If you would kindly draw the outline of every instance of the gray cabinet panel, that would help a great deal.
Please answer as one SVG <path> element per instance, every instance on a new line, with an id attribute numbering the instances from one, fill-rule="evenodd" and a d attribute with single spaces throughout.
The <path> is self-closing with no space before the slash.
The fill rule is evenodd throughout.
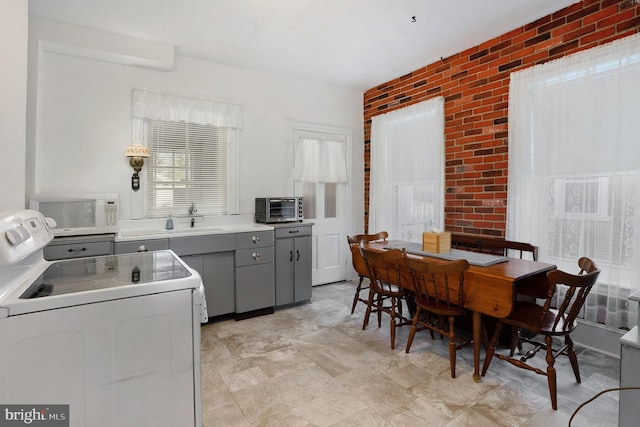
<path id="1" fill-rule="evenodd" d="M 145 247 L 147 251 L 164 250 L 169 249 L 169 239 L 151 239 L 147 240 L 140 240 L 124 242 L 115 242 L 115 254 L 131 253 L 136 252 L 143 246 Z"/>
<path id="2" fill-rule="evenodd" d="M 230 251 L 235 249 L 235 234 L 215 234 L 213 235 L 191 236 L 170 238 L 170 247 L 177 255 L 196 254 Z"/>
<path id="3" fill-rule="evenodd" d="M 95 256 L 108 255 L 112 254 L 112 244 L 108 242 L 90 242 L 88 243 L 83 243 L 52 246 L 48 246 L 44 248 L 44 258 L 48 260 L 53 260 L 70 259 L 74 258 Z"/>
<path id="4" fill-rule="evenodd" d="M 274 250 L 273 246 L 271 247 L 264 247 L 252 249 L 245 249 L 236 251 L 236 256 L 235 263 L 236 267 L 255 265 L 257 264 L 272 263 L 274 262 Z"/>
<path id="5" fill-rule="evenodd" d="M 44 258 L 48 260 L 53 260 L 70 259 L 82 257 L 110 255 L 113 253 L 114 237 L 113 233 L 104 235 L 85 236 L 63 237 L 56 238 L 45 247 L 43 251 Z"/>
<path id="6" fill-rule="evenodd" d="M 304 226 L 298 226 L 275 228 L 275 239 L 293 237 L 308 235 L 310 236 L 312 232 L 312 229 L 310 225 Z"/>
<path id="7" fill-rule="evenodd" d="M 265 308 L 275 307 L 274 272 L 274 263 L 263 264 L 236 268 L 235 307 L 236 313 L 244 313 Z"/>
<path id="8" fill-rule="evenodd" d="M 276 267 L 275 272 L 276 302 L 276 306 L 286 305 L 294 302 L 294 276 L 293 263 L 295 258 L 294 239 L 290 238 L 276 240 L 276 247 L 275 263 Z"/>
<path id="9" fill-rule="evenodd" d="M 260 247 L 268 247 L 274 245 L 274 231 L 261 231 L 257 232 L 252 232 L 236 233 L 236 249 L 246 249 Z"/>
<path id="10" fill-rule="evenodd" d="M 294 302 L 300 302 L 310 300 L 312 295 L 312 239 L 310 233 L 307 235 L 295 238 L 295 275 L 294 286 L 295 290 L 294 295 Z M 308 227 L 310 231 L 312 227 Z"/>
<path id="11" fill-rule="evenodd" d="M 280 306 L 310 300 L 312 293 L 312 230 L 311 225 L 290 226 L 276 227 L 275 233 L 276 239 L 275 243 L 276 253 L 275 259 L 276 295 L 276 306 Z"/>
<path id="12" fill-rule="evenodd" d="M 203 255 L 203 277 L 207 278 L 204 282 L 208 312 L 209 316 L 217 316 L 225 314 L 233 313 L 235 309 L 234 276 L 234 252 L 223 252 L 207 254 Z"/>

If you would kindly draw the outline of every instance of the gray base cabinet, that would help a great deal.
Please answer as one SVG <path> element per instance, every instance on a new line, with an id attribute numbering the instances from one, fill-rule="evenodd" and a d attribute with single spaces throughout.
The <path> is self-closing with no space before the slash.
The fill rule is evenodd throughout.
<path id="1" fill-rule="evenodd" d="M 180 257 L 184 262 L 200 274 L 205 288 L 205 294 L 207 301 L 207 310 L 210 317 L 233 313 L 235 308 L 234 305 L 235 300 L 234 291 L 234 252 L 221 252 L 219 253 L 214 253 L 195 255 L 184 255 Z"/>
<path id="2" fill-rule="evenodd" d="M 236 258 L 235 263 L 236 267 L 235 300 L 235 312 L 240 314 L 262 309 L 273 308 L 275 304 L 274 269 L 274 233 L 270 231 L 251 233 L 236 233 Z"/>
<path id="3" fill-rule="evenodd" d="M 171 238 L 169 242 L 170 249 L 174 251 L 181 259 L 200 274 L 204 285 L 208 316 L 213 317 L 234 312 L 234 260 L 235 234 L 221 234 Z"/>
<path id="4" fill-rule="evenodd" d="M 312 224 L 306 225 L 289 225 L 277 226 L 275 230 L 275 243 L 276 255 L 275 259 L 276 279 L 276 307 L 311 300 L 312 290 Z"/>

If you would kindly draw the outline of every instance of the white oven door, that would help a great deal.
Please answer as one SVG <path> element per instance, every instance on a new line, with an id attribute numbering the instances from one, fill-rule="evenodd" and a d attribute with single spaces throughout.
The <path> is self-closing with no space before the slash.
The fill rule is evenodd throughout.
<path id="1" fill-rule="evenodd" d="M 39 312 L 0 319 L 0 340 L 2 347 L 0 354 L 0 401 L 6 404 L 70 404 L 70 426 L 196 426 L 196 399 L 200 399 L 199 390 L 195 392 L 195 361 L 194 354 L 200 343 L 194 343 L 192 290 L 176 291 Z"/>

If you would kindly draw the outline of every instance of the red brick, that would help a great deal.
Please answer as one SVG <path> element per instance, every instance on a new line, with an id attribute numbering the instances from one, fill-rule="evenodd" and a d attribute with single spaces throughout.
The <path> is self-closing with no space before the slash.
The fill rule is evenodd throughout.
<path id="1" fill-rule="evenodd" d="M 634 9 L 627 9 L 622 12 L 600 21 L 597 23 L 598 28 L 601 28 L 617 24 L 617 23 L 625 21 L 632 18 L 635 14 Z"/>
<path id="2" fill-rule="evenodd" d="M 628 29 L 640 27 L 640 16 L 637 16 L 637 17 L 621 23 L 616 26 L 616 29 L 619 33 Z"/>
<path id="3" fill-rule="evenodd" d="M 580 45 L 584 45 L 597 42 L 598 41 L 606 38 L 616 33 L 614 27 L 610 27 L 604 29 L 588 35 L 580 39 Z"/>

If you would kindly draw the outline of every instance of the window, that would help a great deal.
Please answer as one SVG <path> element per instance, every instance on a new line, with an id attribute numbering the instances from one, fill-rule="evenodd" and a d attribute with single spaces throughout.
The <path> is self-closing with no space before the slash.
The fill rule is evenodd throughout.
<path id="1" fill-rule="evenodd" d="M 242 110 L 241 105 L 201 98 L 187 97 L 144 89 L 134 89 L 132 93 L 132 141 L 141 141 L 148 147 L 150 152 L 143 190 L 132 193 L 132 219 L 164 217 L 171 213 L 177 215 L 186 214 L 191 204 L 195 202 L 199 215 L 223 215 L 238 213 L 238 183 L 237 148 L 241 126 Z"/>
<path id="2" fill-rule="evenodd" d="M 148 145 L 150 152 L 148 172 L 147 217 L 164 217 L 171 213 L 175 214 L 186 213 L 191 204 L 195 203 L 200 214 L 215 215 L 225 215 L 229 213 L 229 156 L 230 132 L 226 128 L 193 123 L 156 120 L 147 120 L 148 130 Z"/>
<path id="3" fill-rule="evenodd" d="M 391 238 L 417 242 L 422 242 L 422 232 L 433 228 L 444 229 L 444 99 L 439 97 L 372 118 L 371 151 L 371 181 L 368 231 L 372 233 L 384 230 L 388 232 Z"/>
<path id="4" fill-rule="evenodd" d="M 591 257 L 603 271 L 585 306 L 584 319 L 627 330 L 637 324 L 638 307 L 627 300 L 630 293 L 640 289 L 640 178 L 637 124 L 637 104 L 640 92 L 640 35 L 634 35 L 620 40 L 512 74 L 510 83 L 509 106 L 509 173 L 507 238 L 528 241 L 538 246 L 540 261 L 553 263 L 565 271 L 575 272 L 577 259 L 582 256 Z"/>

